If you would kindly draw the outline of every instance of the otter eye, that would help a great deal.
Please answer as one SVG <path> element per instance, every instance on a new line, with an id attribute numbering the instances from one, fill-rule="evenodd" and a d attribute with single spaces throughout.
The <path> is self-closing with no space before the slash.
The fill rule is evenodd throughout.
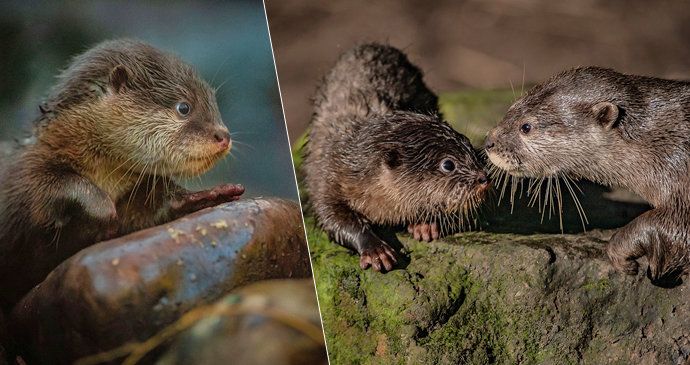
<path id="1" fill-rule="evenodd" d="M 175 107 L 177 112 L 182 116 L 187 116 L 191 110 L 191 106 L 186 102 L 178 102 Z"/>
<path id="2" fill-rule="evenodd" d="M 520 129 L 523 134 L 527 134 L 531 131 L 532 127 L 531 124 L 527 123 L 524 123 L 520 128 Z"/>
<path id="3" fill-rule="evenodd" d="M 445 159 L 441 162 L 440 167 L 443 172 L 449 173 L 454 171 L 456 166 L 455 167 L 455 163 L 450 159 Z"/>

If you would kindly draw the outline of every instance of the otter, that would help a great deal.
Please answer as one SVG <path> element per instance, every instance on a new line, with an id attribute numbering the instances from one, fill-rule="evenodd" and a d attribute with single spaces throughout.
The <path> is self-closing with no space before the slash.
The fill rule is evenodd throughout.
<path id="1" fill-rule="evenodd" d="M 436 95 L 424 84 L 421 71 L 409 61 L 404 53 L 392 47 L 378 44 L 363 44 L 343 54 L 319 86 L 314 101 L 314 110 L 307 142 L 303 169 L 312 209 L 319 226 L 327 232 L 331 240 L 360 254 L 360 268 L 372 267 L 376 271 L 390 271 L 397 262 L 395 251 L 373 230 L 377 226 L 406 225 L 416 239 L 428 241 L 439 237 L 449 225 L 456 223 L 482 200 L 489 181 L 469 140 L 440 118 Z"/>
<path id="2" fill-rule="evenodd" d="M 510 107 L 501 123 L 490 131 L 484 145 L 491 163 L 515 176 L 538 177 L 561 175 L 591 180 L 609 186 L 622 186 L 638 194 L 653 207 L 616 232 L 607 246 L 607 255 L 615 269 L 635 275 L 639 266 L 637 259 L 646 256 L 648 263 L 647 274 L 655 285 L 678 285 L 690 262 L 690 83 L 649 77 L 622 74 L 610 69 L 595 67 L 583 67 L 565 71 L 536 86 Z"/>
<path id="3" fill-rule="evenodd" d="M 175 56 L 136 40 L 113 40 L 104 42 L 77 56 L 62 73 L 47 99 L 40 107 L 41 114 L 35 122 L 31 138 L 25 143 L 16 143 L 0 164 L 0 284 L 2 291 L 0 306 L 5 312 L 63 260 L 91 244 L 169 221 L 203 208 L 238 199 L 244 189 L 239 185 L 227 184 L 199 192 L 190 192 L 177 185 L 173 178 L 196 176 L 206 171 L 229 152 L 231 145 L 230 135 L 220 116 L 213 89 L 187 64 Z"/>

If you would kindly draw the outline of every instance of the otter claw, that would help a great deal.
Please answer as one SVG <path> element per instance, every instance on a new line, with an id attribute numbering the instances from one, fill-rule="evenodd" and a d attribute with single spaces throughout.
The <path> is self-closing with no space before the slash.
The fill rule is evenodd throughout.
<path id="1" fill-rule="evenodd" d="M 395 252 L 389 245 L 383 243 L 372 248 L 363 250 L 360 254 L 360 266 L 362 269 L 366 269 L 371 266 L 374 271 L 380 272 L 384 270 L 387 271 L 391 271 L 396 263 Z"/>
<path id="2" fill-rule="evenodd" d="M 419 223 L 417 224 L 410 224 L 408 227 L 408 232 L 413 235 L 414 239 L 419 241 L 423 241 L 430 242 L 439 238 L 440 236 L 438 227 L 436 223 Z"/>

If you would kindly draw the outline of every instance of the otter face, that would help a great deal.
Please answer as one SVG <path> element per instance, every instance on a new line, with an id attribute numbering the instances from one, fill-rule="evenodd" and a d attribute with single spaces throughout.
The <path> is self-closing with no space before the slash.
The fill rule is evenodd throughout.
<path id="1" fill-rule="evenodd" d="M 115 67 L 111 72 L 108 91 L 105 101 L 109 110 L 117 110 L 117 115 L 109 129 L 113 141 L 122 155 L 130 157 L 135 170 L 166 176 L 186 177 L 199 175 L 212 167 L 217 161 L 228 153 L 231 147 L 230 134 L 221 119 L 214 92 L 191 68 L 178 61 L 167 66 L 172 68 L 157 70 L 162 76 L 155 73 L 138 75 L 121 65 Z M 152 73 L 152 69 L 138 72 Z"/>
<path id="2" fill-rule="evenodd" d="M 535 87 L 524 97 L 511 106 L 501 123 L 490 131 L 485 142 L 485 150 L 492 164 L 514 176 L 535 178 L 563 174 L 578 178 L 583 177 L 592 177 L 593 165 L 600 162 L 596 160 L 617 135 L 611 131 L 619 117 L 619 109 L 613 104 L 607 101 L 605 96 L 599 97 L 580 91 L 571 93 L 571 88 L 558 85 L 551 85 L 552 79 L 549 83 Z"/>
<path id="3" fill-rule="evenodd" d="M 424 221 L 435 221 L 449 215 L 462 219 L 472 212 L 483 199 L 490 183 L 477 156 L 468 139 L 437 118 L 419 114 L 399 112 L 390 117 L 398 119 L 390 124 L 395 126 L 393 130 L 386 132 L 387 136 L 381 146 L 375 147 L 382 151 L 381 172 L 376 188 L 385 195 L 382 199 L 385 203 L 391 216 L 387 223 L 410 223 Z M 381 212 L 381 206 L 374 209 Z"/>

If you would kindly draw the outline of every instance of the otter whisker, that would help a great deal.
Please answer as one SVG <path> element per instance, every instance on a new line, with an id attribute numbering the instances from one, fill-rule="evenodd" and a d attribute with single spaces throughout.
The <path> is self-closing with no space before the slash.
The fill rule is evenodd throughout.
<path id="1" fill-rule="evenodd" d="M 145 192 L 144 203 L 145 206 L 149 201 L 150 196 L 151 192 L 152 189 L 148 189 L 151 185 L 151 181 L 153 176 L 151 174 L 147 174 L 146 179 L 146 186 L 147 188 Z"/>
<path id="2" fill-rule="evenodd" d="M 544 218 L 547 210 L 547 206 L 549 209 L 549 216 L 550 218 L 551 210 L 550 212 L 551 205 L 549 204 L 551 197 L 550 192 L 551 194 L 551 178 L 552 177 L 548 176 L 545 179 L 546 183 L 545 190 L 545 194 L 542 208 L 541 209 L 541 223 L 545 222 L 544 221 Z"/>
<path id="3" fill-rule="evenodd" d="M 505 191 L 507 187 L 509 178 L 507 174 L 507 173 L 504 172 L 502 175 L 501 182 L 502 186 L 501 188 L 501 192 L 499 198 L 499 206 L 505 194 Z"/>
<path id="4" fill-rule="evenodd" d="M 111 171 L 105 176 L 104 180 L 106 180 L 127 163 L 133 159 L 136 156 L 132 155 L 125 160 Z"/>
<path id="5" fill-rule="evenodd" d="M 584 193 L 582 189 L 579 186 L 575 180 L 567 175 L 564 175 L 564 177 L 569 178 L 575 188 L 582 194 L 584 195 Z"/>
<path id="6" fill-rule="evenodd" d="M 587 217 L 579 199 L 576 194 L 568 180 L 568 176 L 566 175 L 563 180 L 574 202 L 584 231 L 586 231 L 586 224 L 589 224 Z M 572 184 L 575 184 L 574 180 Z"/>
<path id="7" fill-rule="evenodd" d="M 57 228 L 53 237 L 53 238 L 49 244 L 49 245 L 53 245 L 55 246 L 55 250 L 58 251 L 59 247 L 60 238 L 62 230 L 62 227 L 57 227 Z"/>
<path id="8" fill-rule="evenodd" d="M 132 165 L 122 174 L 118 180 L 115 185 L 119 186 L 123 179 L 128 179 L 131 175 L 135 173 L 135 169 L 139 164 L 139 162 L 136 162 Z"/>
<path id="9" fill-rule="evenodd" d="M 557 198 L 558 208 L 559 220 L 559 224 L 561 232 L 562 233 L 564 232 L 563 219 L 563 204 L 561 191 L 559 177 L 557 173 L 554 177 L 555 179 L 555 187 Z"/>
<path id="10" fill-rule="evenodd" d="M 149 163 L 150 162 L 146 162 L 143 167 L 136 181 L 132 190 L 131 191 L 127 201 L 126 207 L 129 208 L 133 198 L 137 193 L 140 186 L 143 181 L 143 177 L 146 173 L 148 169 Z"/>
<path id="11" fill-rule="evenodd" d="M 214 88 L 214 92 L 217 92 L 215 93 L 222 91 L 222 87 L 229 81 L 230 81 L 230 79 L 226 79 L 220 84 L 216 87 Z"/>
<path id="12" fill-rule="evenodd" d="M 213 75 L 211 79 L 210 84 L 213 84 L 215 80 L 215 79 L 220 71 L 230 59 L 232 56 L 233 55 L 229 55 L 223 60 L 217 68 Z"/>
<path id="13" fill-rule="evenodd" d="M 153 175 L 152 173 L 153 184 L 148 184 L 151 188 L 148 193 L 145 199 L 144 204 L 146 204 L 150 199 L 151 205 L 151 206 L 155 206 L 155 193 L 156 187 L 158 180 L 157 171 L 158 167 L 157 164 L 154 168 Z"/>
<path id="14" fill-rule="evenodd" d="M 511 213 L 512 215 L 514 211 L 515 201 L 515 196 L 517 189 L 517 184 L 516 180 L 521 182 L 521 178 L 515 176 L 511 176 L 511 195 L 510 199 L 511 207 Z"/>
<path id="15" fill-rule="evenodd" d="M 528 190 L 528 194 L 532 194 L 529 203 L 528 201 L 528 206 L 533 207 L 537 205 L 539 209 L 539 212 L 541 212 L 541 187 L 544 181 L 544 177 L 537 179 L 531 179 L 530 184 Z"/>

